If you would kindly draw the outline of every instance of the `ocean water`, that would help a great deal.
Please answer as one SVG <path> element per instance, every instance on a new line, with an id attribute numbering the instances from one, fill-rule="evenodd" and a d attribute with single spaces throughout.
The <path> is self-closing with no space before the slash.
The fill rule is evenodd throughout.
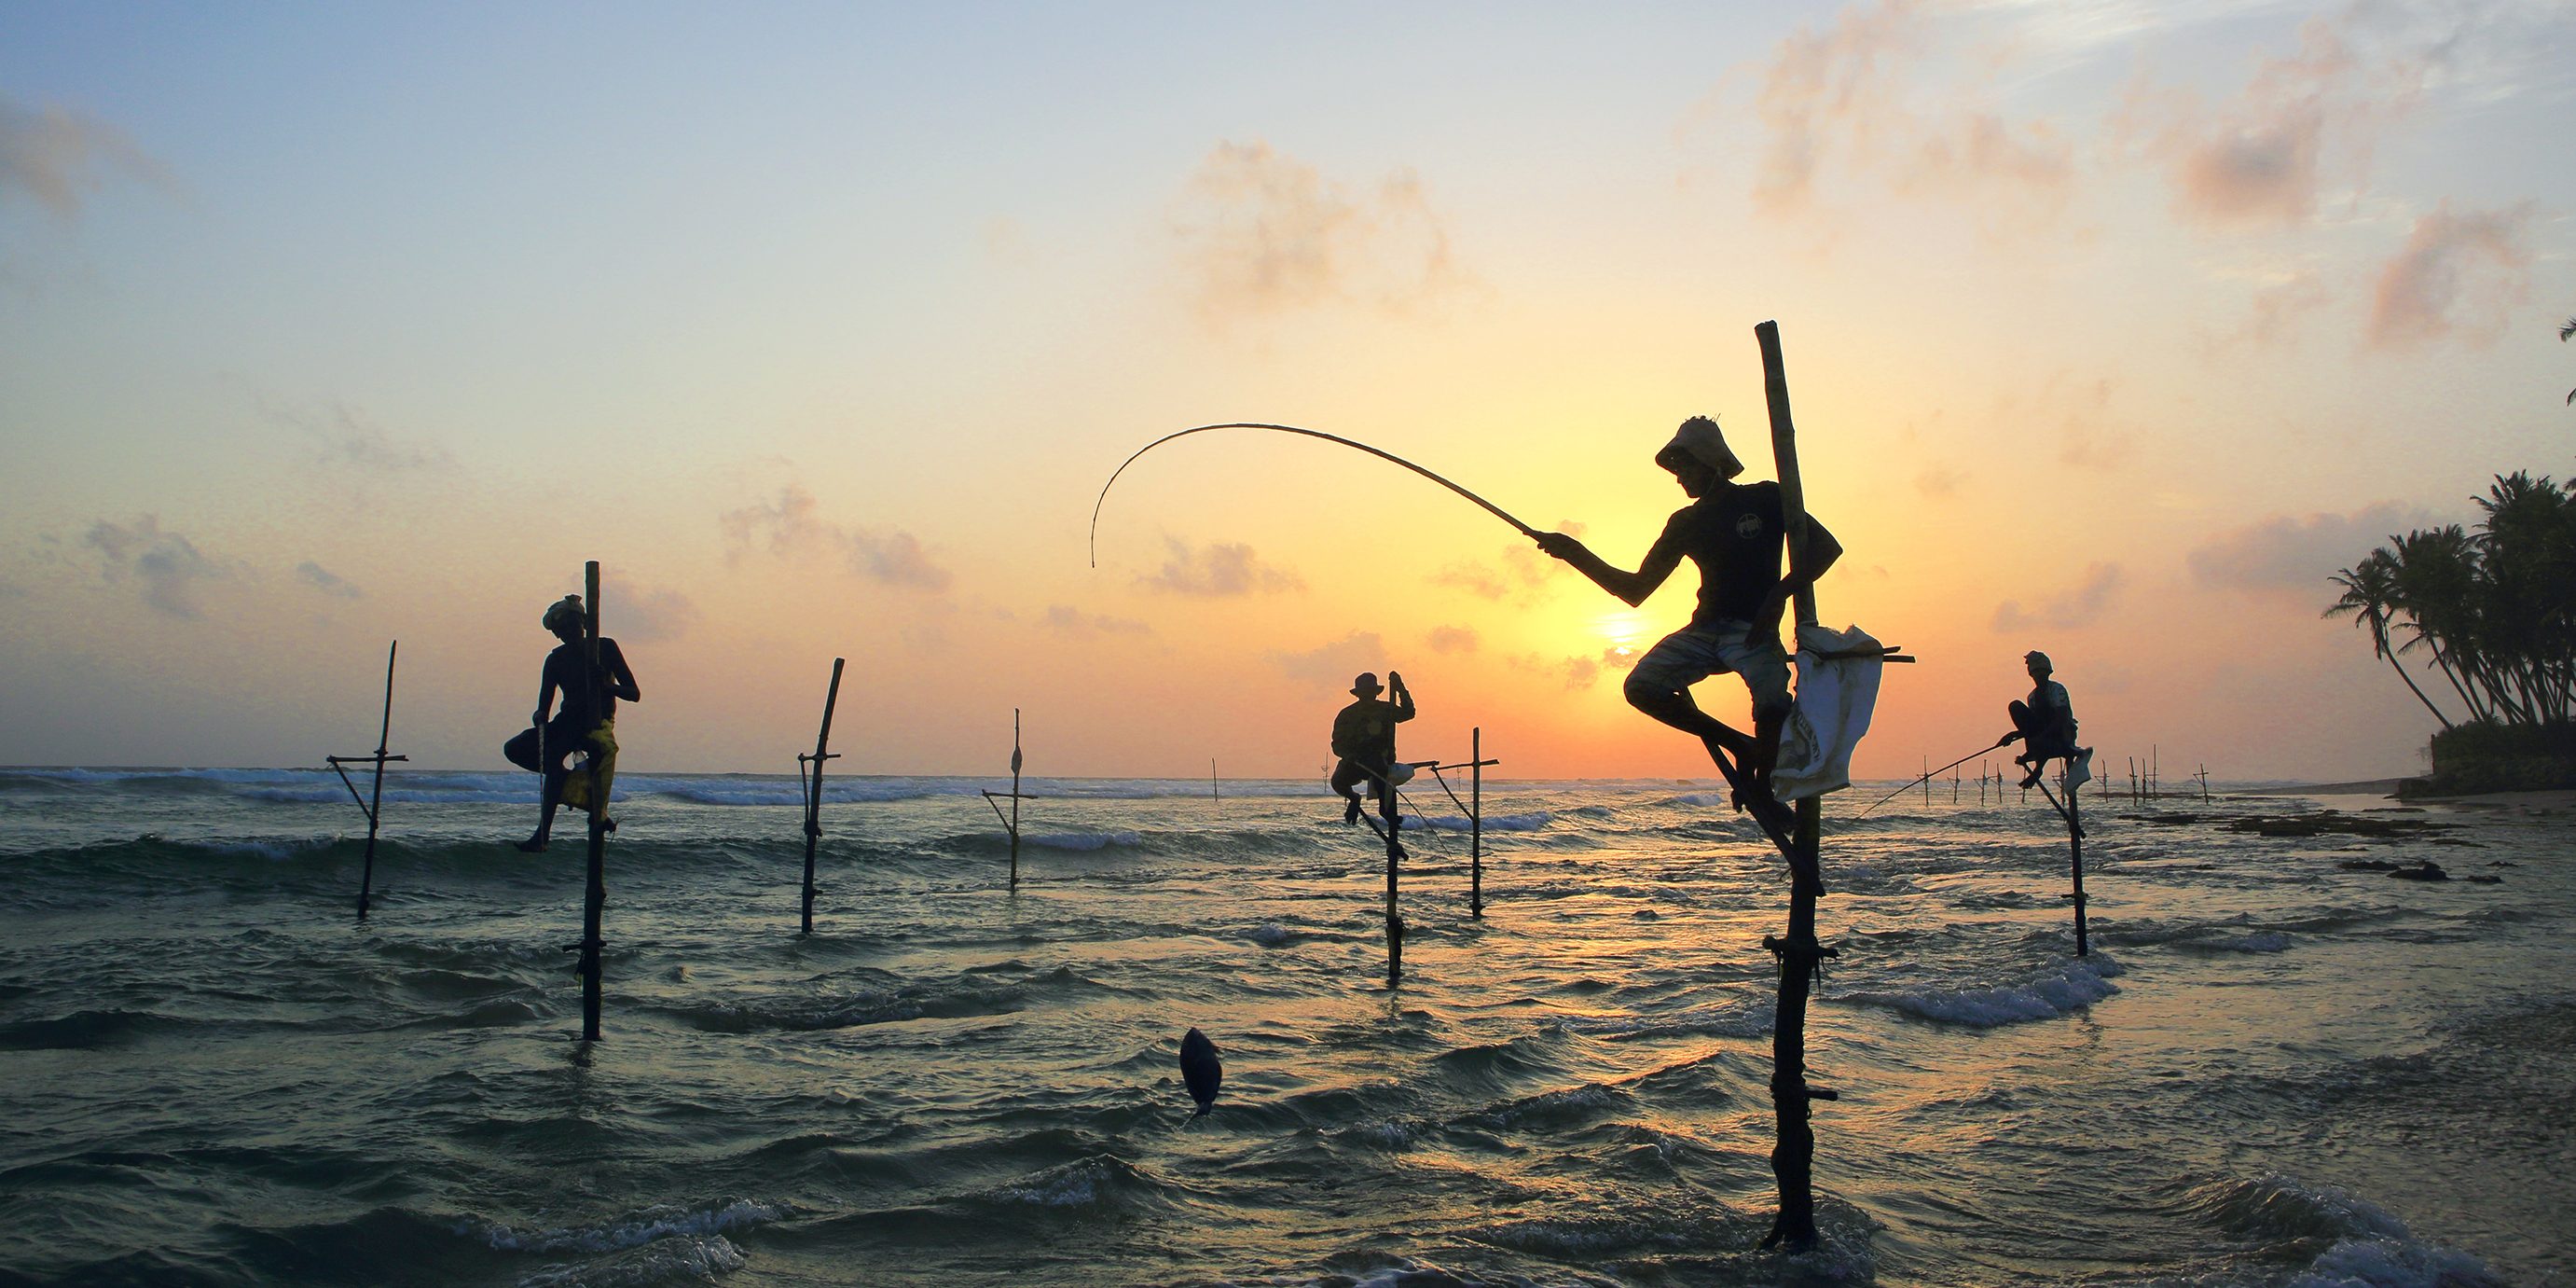
<path id="1" fill-rule="evenodd" d="M 2514 1285 L 2576 1282 L 2576 879 L 2567 810 L 2398 806 L 2369 796 L 2088 802 L 2092 955 L 2074 957 L 2063 828 L 2042 801 L 1908 794 L 1862 817 L 1866 788 L 1828 798 L 1821 933 L 1843 951 L 1826 969 L 1808 1027 L 1814 1076 L 1843 1097 L 1816 1107 L 1820 1248 L 1798 1257 L 1756 1250 L 1769 1221 L 1771 958 L 1787 883 L 1771 851 L 1708 783 L 1499 783 L 1487 792 L 1486 916 L 1469 917 L 1464 820 L 1432 782 L 1415 783 L 1405 980 L 1385 981 L 1381 849 L 1312 784 L 1032 780 L 1018 892 L 980 779 L 831 779 L 816 934 L 796 934 L 802 839 L 793 777 L 628 775 L 610 848 L 604 1041 L 578 1043 L 579 826 L 542 857 L 508 849 L 534 814 L 525 775 L 417 772 L 390 777 L 372 918 L 353 919 L 364 821 L 327 772 L 0 770 L 0 1283 L 264 1285 L 1351 1284 Z M 1193 1120 L 1175 1060 L 1189 1026 L 1212 1037 L 1226 1064 L 1217 1110 Z M 2364 866 L 2429 859 L 2455 879 L 2413 882 Z"/>

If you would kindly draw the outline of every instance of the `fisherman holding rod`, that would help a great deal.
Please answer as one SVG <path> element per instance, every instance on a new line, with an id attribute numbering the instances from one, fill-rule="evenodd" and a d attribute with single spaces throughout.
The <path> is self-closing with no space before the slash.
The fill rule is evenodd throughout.
<path id="1" fill-rule="evenodd" d="M 1374 673 L 1359 673 L 1350 691 L 1358 699 L 1337 713 L 1331 734 L 1331 750 L 1339 759 L 1330 779 L 1331 788 L 1346 800 L 1345 826 L 1359 822 L 1364 791 L 1369 798 L 1386 797 L 1410 774 L 1410 768 L 1397 769 L 1395 725 L 1416 718 L 1416 707 L 1399 672 L 1388 672 L 1394 698 L 1392 703 L 1377 697 L 1384 690 Z"/>
<path id="2" fill-rule="evenodd" d="M 1778 635 L 1783 609 L 1799 589 L 1822 575 L 1843 550 L 1822 524 L 1808 517 L 1804 555 L 1791 561 L 1792 574 L 1781 574 L 1786 541 L 1781 487 L 1776 481 L 1741 485 L 1732 481 L 1744 468 L 1713 419 L 1693 416 L 1655 457 L 1694 502 L 1674 513 L 1634 573 L 1606 563 L 1574 536 L 1561 532 L 1533 533 L 1537 545 L 1631 606 L 1640 605 L 1688 558 L 1698 566 L 1702 580 L 1696 609 L 1685 627 L 1663 639 L 1641 658 L 1625 683 L 1625 697 L 1637 709 L 1665 724 L 1700 737 L 1714 758 L 1730 758 L 1747 773 L 1747 784 L 1766 798 L 1782 730 L 1791 709 L 1789 660 Z M 1748 736 L 1701 711 L 1689 692 L 1691 684 L 1730 670 L 1743 678 L 1752 697 L 1752 733 Z"/>

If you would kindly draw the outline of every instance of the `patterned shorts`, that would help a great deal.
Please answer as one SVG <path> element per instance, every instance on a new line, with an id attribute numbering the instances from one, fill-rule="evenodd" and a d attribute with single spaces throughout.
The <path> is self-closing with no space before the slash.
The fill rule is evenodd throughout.
<path id="1" fill-rule="evenodd" d="M 1787 656 L 1775 637 L 1753 638 L 1750 623 L 1724 620 L 1708 628 L 1687 628 L 1664 638 L 1640 659 L 1626 684 L 1651 691 L 1681 691 L 1710 676 L 1731 671 L 1743 676 L 1756 709 L 1789 705 L 1789 669 Z"/>

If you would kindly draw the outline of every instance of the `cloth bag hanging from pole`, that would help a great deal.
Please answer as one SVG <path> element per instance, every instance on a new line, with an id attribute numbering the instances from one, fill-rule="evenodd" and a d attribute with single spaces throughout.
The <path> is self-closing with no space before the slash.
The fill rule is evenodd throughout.
<path id="1" fill-rule="evenodd" d="M 1797 689 L 1794 705 L 1783 731 L 1772 783 L 1775 796 L 1782 801 L 1794 801 L 1849 787 L 1849 759 L 1870 724 L 1884 666 L 1884 645 L 1855 625 L 1839 631 L 1804 623 L 1797 628 Z"/>

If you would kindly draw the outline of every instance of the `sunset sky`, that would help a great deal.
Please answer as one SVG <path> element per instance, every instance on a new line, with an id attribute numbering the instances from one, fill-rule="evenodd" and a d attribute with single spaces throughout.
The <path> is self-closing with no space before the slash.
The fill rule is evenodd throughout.
<path id="1" fill-rule="evenodd" d="M 1923 659 L 1890 671 L 1858 772 L 1893 778 L 1994 739 L 2030 647 L 2053 654 L 2092 745 L 2226 778 L 2349 778 L 2415 772 L 2432 721 L 2347 620 L 2320 620 L 2331 573 L 2406 526 L 2463 520 L 2495 472 L 2576 473 L 2576 349 L 2555 334 L 2576 307 L 2576 4 L 1876 3 L 1837 5 L 71 5 L 0 1 L 0 764 L 298 765 L 372 746 L 387 640 L 402 641 L 393 744 L 421 766 L 494 768 L 534 698 L 544 606 L 602 560 L 607 632 L 624 641 L 646 699 L 620 722 L 630 769 L 788 771 L 812 738 L 832 657 L 850 659 L 835 738 L 845 772 L 995 772 L 1023 707 L 1033 774 L 1314 774 L 1353 671 L 1402 669 L 1424 706 L 1404 752 L 1463 757 L 1474 724 L 1511 775 L 1705 776 L 1698 746 L 1625 708 L 1619 666 L 1690 613 L 1690 570 L 1633 613 L 1465 502 L 1379 461 L 1284 435 L 1202 434 L 1146 456 L 1110 495 L 1091 568 L 1085 531 L 1100 483 L 1139 444 L 1190 424 L 1247 419 L 1313 426 L 1402 453 L 1630 568 L 1683 496 L 1650 457 L 1684 416 L 1717 414 L 1757 479 L 1772 476 L 1754 324 L 1781 322 L 1810 505 L 1850 551 L 1818 593 L 1827 624 L 1856 623 Z M 1720 678 L 1703 701 L 1739 717 L 1743 686 Z"/>

